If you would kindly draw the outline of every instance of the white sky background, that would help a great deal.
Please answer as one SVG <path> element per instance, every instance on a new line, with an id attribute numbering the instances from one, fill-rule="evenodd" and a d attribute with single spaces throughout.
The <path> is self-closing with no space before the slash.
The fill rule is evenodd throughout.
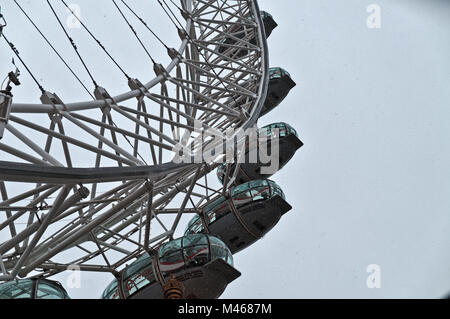
<path id="1" fill-rule="evenodd" d="M 450 64 L 450 0 L 386 0 L 373 2 L 358 0 L 259 0 L 260 8 L 273 14 L 279 25 L 269 39 L 271 65 L 285 67 L 298 85 L 279 108 L 260 120 L 260 125 L 286 121 L 297 129 L 305 145 L 287 166 L 273 178 L 284 190 L 293 210 L 285 215 L 277 227 L 262 240 L 235 256 L 235 265 L 243 274 L 225 291 L 224 298 L 426 298 L 441 297 L 450 290 Z M 59 94 L 65 101 L 88 100 L 69 73 L 59 65 L 38 36 L 10 0 L 2 0 L 2 8 L 10 24 L 8 32 L 26 60 L 43 81 L 46 88 Z M 131 75 L 145 80 L 153 75 L 145 57 L 108 0 L 88 1 L 83 0 L 82 13 L 88 24 L 123 63 Z M 93 54 L 90 65 L 94 68 L 100 83 L 106 82 L 108 90 L 115 94 L 127 90 L 126 83 L 82 31 L 73 30 L 71 36 L 80 38 L 79 48 Z M 21 1 L 33 16 L 50 17 L 39 22 L 68 56 L 74 56 L 43 1 Z M 113 276 L 105 274 L 83 274 L 81 288 L 68 291 L 73 298 L 98 298 Z M 148 17 L 171 44 L 178 47 L 178 40 L 162 11 L 150 8 L 142 14 Z M 16 91 L 21 102 L 38 102 L 39 94 L 21 66 L 23 86 Z M 366 7 L 372 3 L 380 4 L 382 11 L 382 29 L 368 29 Z M 368 289 L 366 285 L 368 264 L 380 264 L 382 285 L 380 289 Z M 0 75 L 9 71 L 11 54 L 2 42 L 0 46 Z M 167 64 L 168 60 L 159 47 L 161 61 Z M 67 273 L 56 277 L 64 284 Z M 144 5 L 142 1 L 135 1 L 137 7 Z M 12 28 L 20 22 L 23 29 Z M 71 65 L 78 62 L 72 57 Z"/>

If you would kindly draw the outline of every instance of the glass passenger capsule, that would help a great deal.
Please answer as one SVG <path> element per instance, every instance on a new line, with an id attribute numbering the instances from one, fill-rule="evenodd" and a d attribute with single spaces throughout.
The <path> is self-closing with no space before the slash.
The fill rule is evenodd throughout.
<path id="1" fill-rule="evenodd" d="M 292 208 L 286 201 L 285 195 L 279 186 L 274 182 L 270 180 L 259 180 L 246 183 L 233 188 L 230 192 L 230 197 L 220 196 L 208 203 L 203 209 L 201 215 L 195 216 L 188 224 L 185 234 L 189 234 L 208 233 L 219 238 L 225 242 L 233 254 L 238 252 L 248 247 L 261 238 L 273 228 L 279 221 L 282 216 Z"/>
<path id="2" fill-rule="evenodd" d="M 279 67 L 269 68 L 269 76 L 270 78 L 268 88 L 267 96 L 262 110 L 260 114 L 260 117 L 264 116 L 278 106 L 287 96 L 292 88 L 293 88 L 297 85 L 292 79 L 290 75 L 287 71 Z"/>
<path id="3" fill-rule="evenodd" d="M 303 142 L 299 138 L 296 130 L 286 123 L 281 122 L 262 127 L 258 132 L 259 137 L 268 137 L 267 144 L 267 153 L 272 155 L 272 138 L 278 138 L 278 170 L 281 170 L 292 158 L 295 154 L 297 150 L 303 146 Z M 239 170 L 236 176 L 235 184 L 239 185 L 249 181 L 265 179 L 269 178 L 274 174 L 263 174 L 260 169 L 269 165 L 263 163 L 259 160 L 251 162 L 249 153 L 254 151 L 259 154 L 257 147 L 251 150 L 247 143 L 247 152 L 245 156 L 245 161 L 239 165 Z M 223 163 L 217 170 L 217 175 L 219 180 L 223 185 L 227 169 L 227 164 Z M 236 165 L 232 162 L 227 172 L 231 177 L 234 173 Z"/>
<path id="4" fill-rule="evenodd" d="M 271 34 L 272 32 L 278 25 L 271 14 L 265 11 L 260 11 L 261 18 L 262 18 L 265 30 L 266 38 L 268 38 Z"/>
<path id="5" fill-rule="evenodd" d="M 291 76 L 285 69 L 278 67 L 273 67 L 269 69 L 269 80 L 267 93 L 265 101 L 263 106 L 260 112 L 259 117 L 261 117 L 267 114 L 278 106 L 287 97 L 289 93 L 297 84 L 292 80 Z M 226 104 L 231 106 L 233 108 L 244 108 L 246 104 L 253 101 L 253 100 L 247 97 L 242 96 L 237 99 L 230 99 Z M 241 85 L 245 88 L 247 88 L 257 84 L 254 79 L 251 79 L 246 81 Z"/>
<path id="6" fill-rule="evenodd" d="M 256 39 L 254 36 L 254 27 L 248 27 L 236 24 L 230 27 L 227 32 L 233 36 L 231 37 L 225 37 L 220 40 L 221 45 L 217 48 L 219 53 L 240 58 L 248 54 L 248 50 L 242 48 L 238 48 L 235 46 L 244 46 L 245 44 L 238 41 L 237 39 L 243 40 L 253 45 L 257 44 L 256 43 Z M 270 36 L 272 32 L 278 25 L 275 21 L 272 15 L 264 11 L 260 11 L 260 15 L 262 19 L 265 31 L 266 39 Z M 240 22 L 245 24 L 245 19 Z M 248 19 L 253 20 L 250 16 Z"/>
<path id="7" fill-rule="evenodd" d="M 70 299 L 66 291 L 60 283 L 58 282 L 40 278 L 34 278 L 32 279 L 27 279 L 15 280 L 7 282 L 0 284 L 0 299 Z"/>
<path id="8" fill-rule="evenodd" d="M 121 298 L 132 299 L 163 299 L 163 293 L 162 284 L 173 276 L 178 281 L 184 285 L 184 297 L 188 299 L 211 299 L 218 298 L 223 292 L 228 284 L 241 275 L 233 266 L 233 257 L 228 247 L 219 238 L 203 234 L 190 234 L 184 237 L 171 241 L 160 246 L 157 252 L 157 256 L 151 256 L 146 253 L 120 272 L 120 287 L 117 278 L 113 280 L 105 290 L 102 296 L 103 299 L 117 299 Z"/>

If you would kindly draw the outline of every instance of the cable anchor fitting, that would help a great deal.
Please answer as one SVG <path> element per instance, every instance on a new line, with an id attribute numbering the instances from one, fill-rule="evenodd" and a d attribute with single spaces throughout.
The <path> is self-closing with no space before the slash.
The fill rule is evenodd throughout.
<path id="1" fill-rule="evenodd" d="M 12 93 L 12 84 L 16 86 L 22 85 L 19 80 L 20 72 L 17 66 L 14 72 L 9 72 L 7 76 L 8 82 L 7 82 L 5 90 L 0 90 L 0 140 L 2 139 L 6 126 L 8 122 L 11 110 L 13 94 Z M 13 58 L 12 62 L 15 67 L 14 60 Z M 0 13 L 0 18 L 2 17 Z"/>

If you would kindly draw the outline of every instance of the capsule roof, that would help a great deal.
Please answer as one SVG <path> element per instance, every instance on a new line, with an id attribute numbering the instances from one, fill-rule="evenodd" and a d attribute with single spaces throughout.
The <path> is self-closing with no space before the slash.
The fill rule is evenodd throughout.
<path id="1" fill-rule="evenodd" d="M 290 125 L 284 122 L 277 122 L 279 123 L 274 123 L 263 127 L 259 130 L 259 134 L 263 134 L 269 136 L 271 135 L 274 129 L 278 129 L 280 137 L 284 137 L 290 135 L 294 135 L 298 138 L 299 136 L 296 130 Z"/>
<path id="2" fill-rule="evenodd" d="M 255 181 L 251 181 L 240 185 L 233 188 L 231 194 L 232 198 L 235 199 L 245 196 L 254 200 L 257 200 L 271 198 L 278 195 L 284 199 L 286 199 L 283 191 L 274 181 L 270 180 L 257 180 Z M 205 206 L 204 211 L 207 212 L 214 209 L 218 205 L 226 199 L 223 195 L 216 200 L 209 204 Z"/>
<path id="3" fill-rule="evenodd" d="M 27 279 L 15 280 L 3 283 L 0 286 L 0 299 L 70 299 L 66 291 L 59 282 L 38 278 L 40 279 Z"/>
<path id="4" fill-rule="evenodd" d="M 288 76 L 290 79 L 291 77 L 291 76 L 289 72 L 288 72 L 284 69 L 280 67 L 272 67 L 270 68 L 269 69 L 269 75 L 271 80 L 274 79 L 281 78 L 285 76 Z"/>
<path id="5" fill-rule="evenodd" d="M 264 18 L 268 18 L 266 17 L 273 18 L 273 16 L 269 13 L 266 11 L 261 10 L 260 13 L 261 17 Z"/>

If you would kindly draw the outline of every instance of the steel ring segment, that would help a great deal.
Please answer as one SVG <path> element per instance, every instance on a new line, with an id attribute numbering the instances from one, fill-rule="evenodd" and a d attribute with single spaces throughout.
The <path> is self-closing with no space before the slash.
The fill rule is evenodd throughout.
<path id="1" fill-rule="evenodd" d="M 169 174 L 188 168 L 194 168 L 198 164 L 183 164 L 167 163 L 155 166 L 112 167 L 100 168 L 71 168 L 42 165 L 27 164 L 4 161 L 0 161 L 0 171 L 2 174 L 2 180 L 7 181 L 35 183 L 34 182 L 65 185 L 66 184 L 120 182 L 124 181 L 148 179 L 154 181 Z"/>

